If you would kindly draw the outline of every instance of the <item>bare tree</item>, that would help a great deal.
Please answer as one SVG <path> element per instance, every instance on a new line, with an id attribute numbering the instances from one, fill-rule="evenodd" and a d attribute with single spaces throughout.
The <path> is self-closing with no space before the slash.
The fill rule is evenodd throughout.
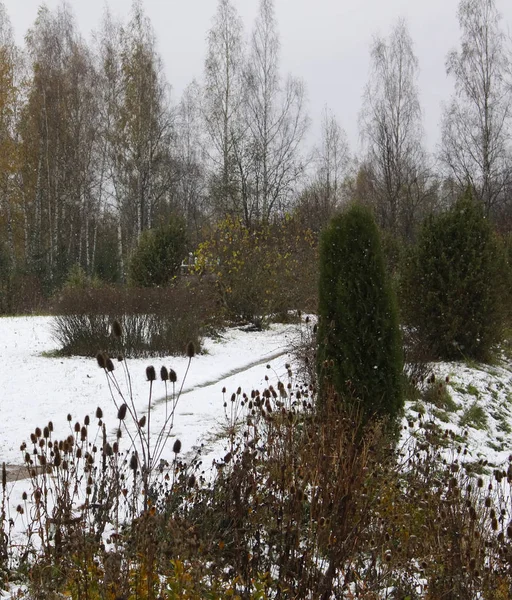
<path id="1" fill-rule="evenodd" d="M 367 173 L 374 178 L 373 188 L 377 194 L 374 200 L 381 225 L 395 232 L 400 231 L 407 234 L 421 206 L 423 194 L 417 186 L 426 180 L 425 171 L 426 156 L 422 146 L 422 116 L 417 87 L 418 61 L 414 53 L 412 41 L 404 21 L 399 20 L 388 39 L 376 38 L 371 51 L 371 68 L 369 81 L 365 89 L 363 107 L 360 117 L 360 131 L 366 150 Z M 411 194 L 412 188 L 418 188 L 418 194 Z"/>
<path id="2" fill-rule="evenodd" d="M 218 6 L 212 27 L 208 33 L 208 50 L 205 62 L 205 82 L 203 96 L 203 112 L 208 140 L 208 154 L 210 166 L 210 185 L 212 200 L 217 211 L 221 213 L 240 213 L 240 187 L 236 164 L 236 148 L 243 136 L 244 128 L 241 117 L 241 110 L 245 97 L 243 73 L 244 51 L 242 22 L 231 0 L 219 0 Z"/>
<path id="3" fill-rule="evenodd" d="M 207 212 L 206 201 L 206 170 L 203 150 L 204 146 L 201 112 L 201 88 L 197 82 L 193 81 L 184 91 L 176 112 L 176 134 L 174 142 L 174 154 L 177 172 L 175 195 L 179 210 L 186 216 L 189 227 L 198 234 L 201 223 Z"/>
<path id="4" fill-rule="evenodd" d="M 19 51 L 15 44 L 11 25 L 3 3 L 0 1 L 0 221 L 5 223 L 5 235 L 0 235 L 0 247 L 3 239 L 7 239 L 8 265 L 13 268 L 16 264 L 15 231 L 18 212 L 16 198 L 17 194 L 16 177 L 18 168 L 17 159 L 17 140 L 16 131 L 17 119 L 20 102 L 19 86 L 20 58 Z M 3 226 L 0 231 L 4 230 Z"/>
<path id="5" fill-rule="evenodd" d="M 458 17 L 461 34 L 460 50 L 450 51 L 446 63 L 447 73 L 455 79 L 455 93 L 450 105 L 444 109 L 440 158 L 446 169 L 448 176 L 453 177 L 461 188 L 471 184 L 489 215 L 502 200 L 504 191 L 512 182 L 512 156 L 510 142 L 512 111 L 512 96 L 510 82 L 506 80 L 511 68 L 510 56 L 501 24 L 501 18 L 496 8 L 494 0 L 461 0 L 458 9 Z"/>
<path id="6" fill-rule="evenodd" d="M 304 84 L 300 80 L 290 77 L 282 85 L 279 70 L 279 52 L 280 46 L 274 12 L 274 0 L 261 0 L 259 11 L 252 37 L 249 59 L 246 69 L 247 93 L 246 111 L 249 128 L 245 146 L 246 168 L 245 203 L 246 220 L 268 221 L 272 214 L 288 206 L 295 186 L 304 168 L 300 153 L 300 147 L 309 123 L 306 113 Z"/>
<path id="7" fill-rule="evenodd" d="M 337 121 L 333 113 L 326 107 L 323 112 L 321 136 L 321 144 L 316 152 L 317 172 L 316 177 L 319 183 L 324 190 L 327 203 L 333 207 L 339 204 L 343 181 L 348 172 L 350 161 L 350 153 L 346 133 Z"/>
<path id="8" fill-rule="evenodd" d="M 21 151 L 21 188 L 24 196 L 30 240 L 30 254 L 28 261 L 32 267 L 45 275 L 49 285 L 58 285 L 66 275 L 70 265 L 76 262 L 87 264 L 90 256 L 90 226 L 94 216 L 91 203 L 94 193 L 94 150 L 97 138 L 96 77 L 91 52 L 76 31 L 73 16 L 65 3 L 52 12 L 45 8 L 40 9 L 37 20 L 26 38 L 31 69 L 27 92 L 27 100 L 19 122 Z"/>

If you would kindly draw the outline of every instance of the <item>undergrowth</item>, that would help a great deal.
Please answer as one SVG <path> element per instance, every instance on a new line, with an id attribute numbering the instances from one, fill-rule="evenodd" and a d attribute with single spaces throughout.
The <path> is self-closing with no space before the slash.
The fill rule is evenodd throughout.
<path id="1" fill-rule="evenodd" d="M 362 426 L 361 414 L 343 407 L 331 389 L 321 415 L 315 411 L 316 385 L 306 376 L 311 358 L 306 353 L 304 365 L 287 366 L 281 378 L 269 369 L 264 389 L 223 391 L 226 436 L 224 453 L 209 471 L 200 454 L 185 462 L 180 440 L 169 438 L 180 393 L 173 370 L 148 368 L 149 402 L 143 413 L 130 395 L 130 373 L 125 361 L 115 362 L 103 353 L 97 357 L 119 412 L 117 422 L 105 424 L 102 411 L 77 422 L 70 414 L 68 431 L 55 432 L 52 423 L 36 428 L 22 448 L 28 476 L 26 493 L 17 509 L 16 526 L 24 528 L 24 545 L 14 540 L 6 509 L 2 511 L 1 564 L 4 584 L 16 578 L 28 585 L 30 598 L 122 599 L 285 599 L 289 598 L 432 599 L 481 598 L 485 600 L 512 598 L 512 531 L 510 498 L 512 479 L 512 460 L 487 476 L 476 473 L 489 467 L 482 461 L 475 461 L 461 440 L 422 414 L 410 418 L 399 445 L 390 438 L 382 419 Z M 157 387 L 166 394 L 166 417 L 158 421 L 150 400 Z M 433 403 L 449 408 L 437 383 L 429 382 Z M 9 485 L 2 478 L 3 508 L 8 504 Z"/>

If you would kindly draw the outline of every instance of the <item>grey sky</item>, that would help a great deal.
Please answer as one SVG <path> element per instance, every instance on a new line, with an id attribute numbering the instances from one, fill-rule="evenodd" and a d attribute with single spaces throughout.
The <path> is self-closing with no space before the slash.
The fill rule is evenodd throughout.
<path id="1" fill-rule="evenodd" d="M 419 88 L 424 115 L 427 148 L 433 149 L 438 140 L 441 102 L 449 99 L 452 87 L 445 74 L 444 64 L 447 52 L 458 43 L 459 33 L 456 15 L 458 0 L 274 0 L 281 41 L 282 73 L 302 77 L 306 84 L 314 133 L 318 131 L 322 110 L 325 105 L 333 110 L 339 122 L 348 134 L 352 150 L 357 150 L 359 142 L 357 121 L 361 98 L 368 74 L 370 44 L 375 34 L 387 35 L 398 17 L 406 18 L 420 64 Z M 193 78 L 201 79 L 206 47 L 206 34 L 217 6 L 217 0 L 143 0 L 144 8 L 154 27 L 168 80 L 173 89 L 173 97 L 176 102 L 186 86 Z M 68 0 L 80 30 L 85 37 L 99 26 L 105 5 L 105 0 Z M 20 43 L 36 17 L 40 0 L 3 0 Z M 250 33 L 260 0 L 233 0 L 245 23 L 246 35 Z M 130 13 L 131 0 L 108 0 L 111 12 L 125 21 Z M 512 1 L 496 0 L 506 30 L 512 29 Z M 54 8 L 61 0 L 46 0 L 47 7 Z"/>

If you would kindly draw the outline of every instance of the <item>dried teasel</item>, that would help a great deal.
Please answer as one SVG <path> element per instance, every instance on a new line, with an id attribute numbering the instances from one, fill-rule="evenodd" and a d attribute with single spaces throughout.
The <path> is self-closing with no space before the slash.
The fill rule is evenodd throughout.
<path id="1" fill-rule="evenodd" d="M 137 469 L 138 465 L 138 461 L 137 457 L 135 453 L 134 452 L 131 456 L 129 466 L 131 470 L 135 472 Z"/>
<path id="2" fill-rule="evenodd" d="M 86 415 L 84 419 L 84 424 L 85 426 L 89 426 L 90 422 L 90 418 L 89 415 Z"/>
<path id="3" fill-rule="evenodd" d="M 176 439 L 173 445 L 173 452 L 176 454 L 180 453 L 182 445 L 181 440 L 177 439 Z"/>
<path id="4" fill-rule="evenodd" d="M 96 356 L 97 363 L 100 368 L 105 369 L 106 367 L 106 355 L 102 352 L 98 352 Z"/>
<path id="5" fill-rule="evenodd" d="M 177 375 L 175 371 L 171 368 L 169 371 L 169 381 L 172 383 L 176 383 L 177 381 Z"/>
<path id="6" fill-rule="evenodd" d="M 96 411 L 95 415 L 97 419 L 102 419 L 103 417 L 103 412 L 101 408 L 99 406 L 96 410 Z"/>
<path id="7" fill-rule="evenodd" d="M 146 368 L 146 377 L 148 381 L 152 382 L 156 380 L 156 372 L 154 366 L 150 365 Z"/>
<path id="8" fill-rule="evenodd" d="M 109 373 L 110 372 L 114 371 L 115 367 L 113 362 L 111 358 L 107 358 L 106 363 L 106 369 Z"/>
<path id="9" fill-rule="evenodd" d="M 145 427 L 146 421 L 146 415 L 143 415 L 139 421 L 138 420 L 138 425 L 141 429 Z"/>
<path id="10" fill-rule="evenodd" d="M 128 408 L 126 403 L 124 403 L 119 407 L 118 411 L 117 418 L 121 421 L 125 419 L 127 411 L 127 407 Z"/>
<path id="11" fill-rule="evenodd" d="M 169 373 L 167 368 L 164 366 L 162 366 L 160 372 L 160 376 L 162 381 L 168 381 L 169 377 Z"/>
<path id="12" fill-rule="evenodd" d="M 190 359 L 194 357 L 196 352 L 194 342 L 190 341 L 189 341 L 186 348 L 186 356 Z"/>

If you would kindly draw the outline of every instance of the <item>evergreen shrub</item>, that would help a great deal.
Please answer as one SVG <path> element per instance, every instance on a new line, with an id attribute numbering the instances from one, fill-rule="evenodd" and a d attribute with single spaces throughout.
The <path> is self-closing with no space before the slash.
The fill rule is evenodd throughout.
<path id="1" fill-rule="evenodd" d="M 420 341 L 429 349 L 433 359 L 454 360 L 465 358 L 485 361 L 489 358 L 495 345 L 501 340 L 505 306 L 501 300 L 503 280 L 508 277 L 506 259 L 481 206 L 474 200 L 469 188 L 448 212 L 429 218 L 424 224 L 411 262 L 407 285 L 407 321 L 417 329 Z"/>
<path id="2" fill-rule="evenodd" d="M 140 238 L 138 245 L 131 257 L 129 264 L 129 280 L 132 285 L 139 287 L 148 287 L 165 286 L 178 274 L 181 263 L 186 254 L 187 246 L 186 228 L 184 222 L 180 219 L 173 219 L 167 225 L 154 229 L 144 231 Z"/>
<path id="3" fill-rule="evenodd" d="M 318 352 L 317 365 L 321 390 L 320 405 L 331 385 L 342 402 L 355 402 L 361 407 L 365 421 L 375 416 L 388 418 L 392 421 L 397 417 L 403 406 L 402 376 L 403 366 L 401 340 L 395 298 L 386 273 L 378 228 L 370 211 L 361 205 L 355 203 L 345 212 L 335 217 L 322 235 L 320 249 Z"/>

